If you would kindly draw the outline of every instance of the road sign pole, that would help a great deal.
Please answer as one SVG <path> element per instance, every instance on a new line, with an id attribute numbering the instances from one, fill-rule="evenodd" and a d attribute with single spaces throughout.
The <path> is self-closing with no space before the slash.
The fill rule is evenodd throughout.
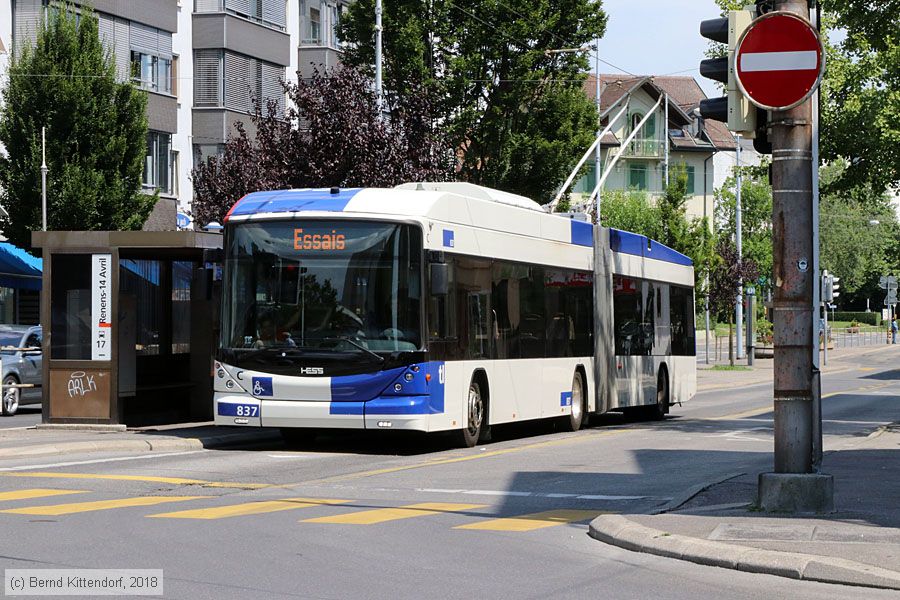
<path id="1" fill-rule="evenodd" d="M 774 473 L 761 473 L 759 479 L 759 506 L 767 511 L 826 512 L 833 510 L 833 477 L 813 472 L 812 455 L 813 344 L 819 341 L 813 339 L 813 286 L 820 283 L 813 267 L 812 118 L 811 102 L 807 99 L 789 109 L 772 111 L 770 123 L 772 148 L 773 237 L 774 303 Z M 774 9 L 793 13 L 808 23 L 808 0 L 776 0 Z M 746 35 L 751 36 L 752 24 Z"/>

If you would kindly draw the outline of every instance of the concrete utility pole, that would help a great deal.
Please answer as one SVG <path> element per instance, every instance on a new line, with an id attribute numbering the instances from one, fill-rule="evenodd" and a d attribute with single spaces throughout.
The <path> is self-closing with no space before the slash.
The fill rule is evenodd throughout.
<path id="1" fill-rule="evenodd" d="M 772 112 L 769 124 L 772 155 L 774 307 L 774 473 L 762 473 L 759 477 L 758 504 L 766 511 L 825 512 L 833 511 L 833 477 L 813 472 L 813 343 L 813 286 L 818 284 L 818 277 L 813 267 L 813 249 L 812 102 L 808 99 L 792 109 Z M 793 12 L 808 22 L 809 8 L 807 0 L 775 0 L 774 10 Z"/>
<path id="2" fill-rule="evenodd" d="M 602 135 L 601 106 L 601 92 L 600 69 L 599 46 L 599 38 L 594 48 L 595 56 L 595 72 L 596 78 L 595 101 L 598 118 L 597 127 L 597 133 L 598 137 Z M 598 142 L 595 151 L 594 171 L 595 175 L 595 183 L 600 176 L 602 163 L 601 154 L 601 147 L 602 143 Z M 599 215 L 598 217 L 598 225 L 599 223 Z"/>
<path id="3" fill-rule="evenodd" d="M 736 161 L 735 220 L 735 238 L 737 257 L 739 266 L 742 262 L 742 207 L 741 194 L 742 188 L 741 161 L 741 142 L 742 138 L 741 134 L 736 134 Z M 736 336 L 735 343 L 736 347 L 735 358 L 739 360 L 743 358 L 743 342 L 742 338 L 743 320 L 743 280 L 741 276 L 738 281 L 735 303 L 736 327 Z"/>

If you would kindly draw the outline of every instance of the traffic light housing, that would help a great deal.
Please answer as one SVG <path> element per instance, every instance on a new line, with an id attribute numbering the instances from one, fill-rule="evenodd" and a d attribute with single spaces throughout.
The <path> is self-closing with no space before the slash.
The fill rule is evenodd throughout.
<path id="1" fill-rule="evenodd" d="M 701 100 L 699 106 L 699 114 L 704 118 L 716 120 L 725 123 L 730 131 L 740 134 L 747 139 L 754 139 L 754 146 L 758 153 L 771 153 L 771 148 L 766 137 L 767 112 L 756 107 L 740 90 L 735 73 L 734 55 L 739 40 L 744 32 L 758 15 L 758 9 L 752 6 L 752 10 L 743 10 L 729 11 L 727 17 L 701 21 L 700 32 L 703 37 L 727 45 L 727 56 L 702 60 L 700 66 L 701 75 L 725 84 L 725 97 Z"/>
<path id="2" fill-rule="evenodd" d="M 839 295 L 840 286 L 838 284 L 841 279 L 830 274 L 825 269 L 822 274 L 821 289 L 821 301 L 824 303 L 832 303 Z"/>

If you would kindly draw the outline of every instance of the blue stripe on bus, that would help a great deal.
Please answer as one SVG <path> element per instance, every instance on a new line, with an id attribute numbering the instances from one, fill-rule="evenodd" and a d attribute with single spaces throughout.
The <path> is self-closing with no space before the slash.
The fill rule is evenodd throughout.
<path id="1" fill-rule="evenodd" d="M 337 193 L 332 194 L 329 188 L 320 189 L 286 190 L 265 191 L 250 193 L 239 200 L 229 212 L 229 216 L 251 215 L 261 213 L 273 213 L 307 211 L 341 212 L 361 188 L 339 189 Z"/>
<path id="2" fill-rule="evenodd" d="M 422 364 L 418 371 L 403 367 L 367 374 L 333 377 L 331 381 L 331 401 L 329 405 L 329 414 L 342 415 L 386 414 L 438 414 L 444 412 L 444 402 L 445 390 L 443 370 L 445 363 L 436 361 Z M 411 381 L 406 379 L 407 374 L 411 374 Z"/>
<path id="3" fill-rule="evenodd" d="M 593 247 L 593 224 L 572 219 L 570 222 L 571 224 L 571 244 L 580 245 L 589 247 Z"/>
<path id="4" fill-rule="evenodd" d="M 609 232 L 610 236 L 610 247 L 612 251 L 687 266 L 693 266 L 692 260 L 688 257 L 660 243 L 641 235 L 611 228 Z"/>

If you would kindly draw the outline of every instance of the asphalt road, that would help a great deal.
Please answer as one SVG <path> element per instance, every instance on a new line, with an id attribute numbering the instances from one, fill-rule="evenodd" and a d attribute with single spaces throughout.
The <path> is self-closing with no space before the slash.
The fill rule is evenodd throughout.
<path id="1" fill-rule="evenodd" d="M 41 405 L 36 404 L 34 405 L 26 405 L 20 406 L 16 414 L 12 416 L 0 416 L 0 429 L 10 428 L 31 427 L 41 422 Z"/>
<path id="2" fill-rule="evenodd" d="M 279 445 L 159 455 L 88 455 L 0 462 L 0 565 L 4 568 L 164 568 L 166 597 L 175 598 L 761 598 L 891 598 L 899 594 L 861 588 L 834 586 L 724 570 L 620 550 L 588 538 L 587 521 L 601 511 L 640 512 L 659 507 L 691 487 L 735 473 L 770 471 L 772 458 L 771 384 L 704 392 L 660 423 L 635 422 L 616 415 L 602 417 L 590 428 L 574 434 L 555 433 L 546 425 L 497 429 L 493 443 L 466 451 L 449 447 L 442 440 L 417 436 L 331 435 L 308 448 L 290 449 Z M 866 366 L 828 375 L 824 380 L 826 449 L 837 447 L 888 422 L 900 421 L 900 372 L 893 371 L 894 352 L 866 357 Z"/>

